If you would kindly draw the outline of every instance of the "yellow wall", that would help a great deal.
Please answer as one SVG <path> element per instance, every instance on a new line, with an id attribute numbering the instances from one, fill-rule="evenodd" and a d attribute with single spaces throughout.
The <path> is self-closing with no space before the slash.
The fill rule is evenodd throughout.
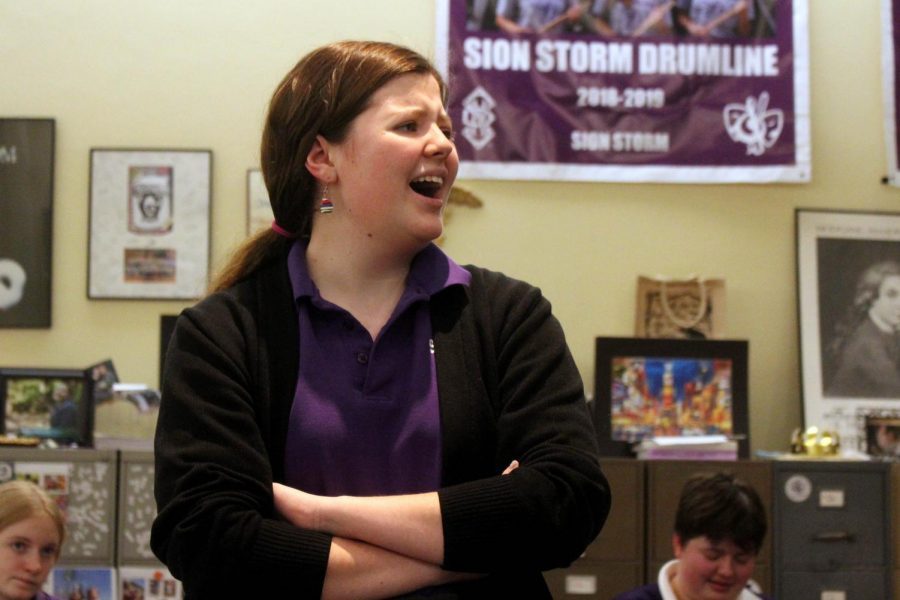
<path id="1" fill-rule="evenodd" d="M 158 381 L 158 316 L 175 313 L 188 303 L 167 301 L 88 301 L 86 297 L 89 152 L 92 147 L 210 148 L 213 152 L 213 263 L 219 266 L 245 231 L 245 172 L 256 165 L 260 126 L 270 91 L 301 54 L 319 44 L 343 38 L 372 38 L 400 42 L 433 56 L 434 6 L 430 0 L 365 1 L 361 0 L 68 0 L 0 0 L 0 116 L 53 117 L 57 124 L 53 270 L 53 327 L 48 330 L 0 330 L 0 366 L 81 367 L 111 357 L 124 381 L 154 384 Z M 875 0 L 809 0 L 813 179 L 806 185 L 687 185 L 472 181 L 460 182 L 486 201 L 482 210 L 456 209 L 449 224 L 445 249 L 460 262 L 474 262 L 541 285 L 563 323 L 588 391 L 593 387 L 593 338 L 598 335 L 630 335 L 633 330 L 635 281 L 638 274 L 718 274 L 727 280 L 729 336 L 750 340 L 751 447 L 785 451 L 791 430 L 801 424 L 793 223 L 796 206 L 890 211 L 900 206 L 900 191 L 880 185 L 885 166 L 882 120 L 880 56 L 880 3 Z"/>

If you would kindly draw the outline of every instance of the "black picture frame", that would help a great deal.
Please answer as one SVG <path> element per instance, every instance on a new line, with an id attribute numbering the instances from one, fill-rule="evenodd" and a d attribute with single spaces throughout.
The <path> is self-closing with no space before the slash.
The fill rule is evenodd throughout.
<path id="1" fill-rule="evenodd" d="M 654 435 L 680 435 L 725 434 L 738 440 L 738 457 L 749 458 L 748 395 L 748 342 L 744 340 L 712 340 L 600 337 L 595 338 L 595 380 L 593 417 L 602 456 L 634 457 L 634 444 Z M 691 407 L 699 416 L 707 412 L 704 404 L 715 403 L 719 415 L 730 408 L 730 427 L 725 427 L 725 420 L 691 418 L 690 422 L 682 423 L 679 417 L 685 401 L 684 396 L 690 393 L 701 396 Z M 657 410 L 646 402 L 667 403 L 662 394 L 663 379 L 671 369 L 671 391 L 673 405 Z M 621 407 L 628 392 L 634 397 L 634 389 L 640 390 L 636 408 L 627 412 Z M 667 428 L 663 426 L 664 411 L 676 417 L 676 426 Z M 622 425 L 636 414 L 642 415 L 633 419 L 641 425 L 629 426 Z M 622 379 L 635 376 L 635 384 L 632 388 Z M 711 393 L 717 394 L 713 400 L 708 399 Z M 696 431 L 701 423 L 705 430 Z M 620 425 L 613 425 L 617 418 Z M 642 371 L 644 380 L 640 381 Z"/>
<path id="2" fill-rule="evenodd" d="M 47 118 L 1 118 L 0 123 L 0 233 L 0 328 L 50 328 L 52 301 L 52 265 L 55 120 Z"/>
<path id="3" fill-rule="evenodd" d="M 114 390 L 114 385 L 120 381 L 112 359 L 107 359 L 88 367 L 93 384 L 92 390 L 95 404 L 106 401 L 112 398 Z"/>
<path id="4" fill-rule="evenodd" d="M 90 370 L 85 369 L 21 368 L 0 368 L 0 426 L 3 434 L 52 440 L 61 445 L 73 445 L 81 447 L 92 447 L 94 410 L 93 383 Z M 68 398 L 54 398 L 55 390 L 63 390 L 62 385 L 67 389 Z"/>

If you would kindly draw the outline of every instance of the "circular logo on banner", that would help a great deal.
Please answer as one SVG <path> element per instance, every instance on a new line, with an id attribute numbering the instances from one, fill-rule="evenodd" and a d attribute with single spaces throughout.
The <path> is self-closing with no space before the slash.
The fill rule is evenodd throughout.
<path id="1" fill-rule="evenodd" d="M 784 493 L 788 499 L 796 503 L 800 503 L 806 501 L 811 495 L 813 486 L 809 478 L 804 475 L 796 474 L 788 478 L 784 485 Z"/>

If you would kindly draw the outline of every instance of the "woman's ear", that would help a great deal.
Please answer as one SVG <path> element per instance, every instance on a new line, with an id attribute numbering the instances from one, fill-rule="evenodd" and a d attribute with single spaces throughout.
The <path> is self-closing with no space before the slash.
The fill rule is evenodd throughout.
<path id="1" fill-rule="evenodd" d="M 325 184 L 330 184 L 336 182 L 336 173 L 334 164 L 332 160 L 331 153 L 334 147 L 321 135 L 317 135 L 315 140 L 307 156 L 305 165 L 308 171 L 319 181 Z"/>
<path id="2" fill-rule="evenodd" d="M 680 537 L 677 533 L 673 533 L 672 540 L 673 551 L 676 558 L 680 558 L 683 550 L 683 546 L 682 541 Z"/>

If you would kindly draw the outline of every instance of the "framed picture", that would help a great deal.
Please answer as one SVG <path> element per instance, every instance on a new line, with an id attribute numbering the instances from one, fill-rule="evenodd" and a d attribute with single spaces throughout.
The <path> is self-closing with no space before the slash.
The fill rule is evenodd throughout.
<path id="1" fill-rule="evenodd" d="M 249 169 L 247 172 L 247 234 L 252 235 L 261 229 L 270 227 L 274 217 L 265 183 L 260 169 Z"/>
<path id="2" fill-rule="evenodd" d="M 0 328 L 50 328 L 51 322 L 52 241 L 53 237 L 52 225 L 55 121 L 51 119 L 0 118 Z"/>
<path id="3" fill-rule="evenodd" d="M 202 295 L 208 280 L 210 245 L 211 172 L 212 156 L 210 150 L 147 150 L 91 149 L 88 298 L 97 299 L 195 299 Z"/>
<path id="4" fill-rule="evenodd" d="M 95 405 L 101 402 L 106 401 L 112 398 L 114 385 L 119 382 L 118 376 L 113 362 L 110 358 L 106 360 L 88 367 L 92 379 L 93 393 Z"/>
<path id="5" fill-rule="evenodd" d="M 798 209 L 795 213 L 801 372 L 804 424 L 835 431 L 840 435 L 843 448 L 865 448 L 864 433 L 858 425 L 856 414 L 879 410 L 900 409 L 900 344 L 896 335 L 900 322 L 900 213 L 862 212 Z"/>
<path id="6" fill-rule="evenodd" d="M 646 438 L 661 436 L 725 435 L 737 439 L 739 456 L 747 458 L 749 454 L 747 381 L 748 343 L 742 340 L 706 340 L 598 337 L 596 342 L 594 417 L 602 455 L 633 456 L 633 446 Z"/>
<path id="7" fill-rule="evenodd" d="M 64 565 L 54 567 L 44 586 L 44 591 L 60 599 L 68 599 L 79 598 L 105 600 L 118 600 L 116 576 L 116 569 L 107 567 L 93 567 Z"/>
<path id="8" fill-rule="evenodd" d="M 130 567 L 119 567 L 120 596 L 121 600 L 137 600 L 178 599 L 183 598 L 181 582 L 174 578 L 166 567 Z"/>
<path id="9" fill-rule="evenodd" d="M 49 439 L 63 445 L 91 446 L 93 434 L 93 381 L 89 370 L 54 369 L 0 368 L 0 413 L 3 417 L 3 434 Z"/>
<path id="10" fill-rule="evenodd" d="M 894 460 L 900 459 L 900 411 L 894 411 L 887 414 L 871 413 L 865 416 L 865 452 L 873 457 Z"/>

